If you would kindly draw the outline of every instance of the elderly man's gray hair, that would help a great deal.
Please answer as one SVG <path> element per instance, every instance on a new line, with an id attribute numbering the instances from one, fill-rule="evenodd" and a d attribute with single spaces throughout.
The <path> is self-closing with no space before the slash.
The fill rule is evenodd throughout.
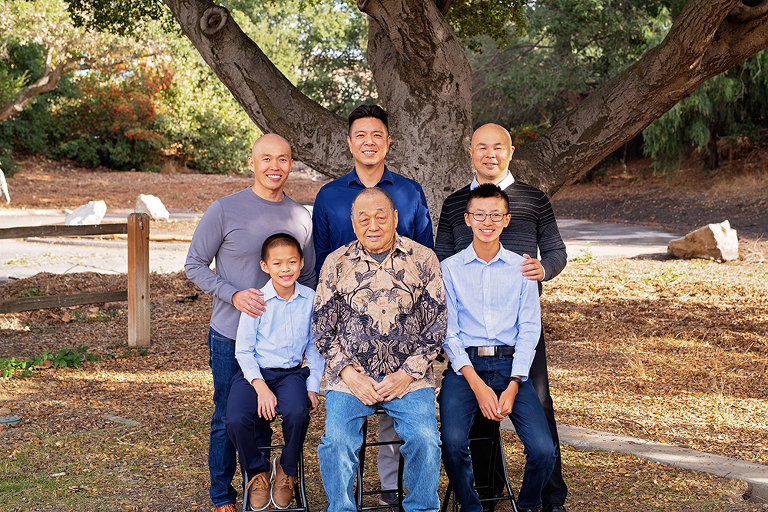
<path id="1" fill-rule="evenodd" d="M 394 202 L 390 194 L 384 190 L 380 188 L 376 187 L 369 187 L 371 188 L 366 188 L 359 192 L 355 197 L 352 202 L 350 214 L 354 216 L 355 204 L 357 203 L 358 199 L 376 195 L 384 197 L 388 202 L 393 213 L 396 210 Z"/>

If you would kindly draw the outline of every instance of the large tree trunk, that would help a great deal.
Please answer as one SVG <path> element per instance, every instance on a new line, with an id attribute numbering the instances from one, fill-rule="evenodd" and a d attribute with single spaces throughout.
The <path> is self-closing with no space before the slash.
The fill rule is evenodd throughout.
<path id="1" fill-rule="evenodd" d="M 705 81 L 768 46 L 768 0 L 690 0 L 662 44 L 646 53 L 638 62 L 600 88 L 551 128 L 539 140 L 517 151 L 511 165 L 514 175 L 552 195 L 584 173 L 647 126 Z M 468 64 L 456 36 L 432 0 L 358 0 L 360 9 L 370 16 L 368 59 L 383 103 L 391 115 L 390 131 L 394 142 L 387 160 L 391 168 L 422 183 L 434 218 L 443 198 L 470 180 L 471 170 L 467 150 L 471 133 L 471 78 Z M 290 141 L 296 158 L 333 177 L 350 171 L 353 162 L 346 145 L 347 123 L 299 92 L 240 29 L 224 9 L 206 0 L 165 0 L 187 36 L 262 131 L 279 133 Z"/>
<path id="2" fill-rule="evenodd" d="M 471 135 L 471 68 L 453 31 L 433 2 L 429 0 L 371 0 L 359 3 L 360 8 L 369 15 L 368 61 L 374 77 L 382 104 L 390 115 L 390 131 L 393 141 L 388 162 L 393 169 L 419 182 L 423 186 L 432 216 L 438 216 L 444 197 L 471 181 L 472 169 L 468 151 Z"/>
<path id="3" fill-rule="evenodd" d="M 645 53 L 640 60 L 605 84 L 544 133 L 540 139 L 516 152 L 511 167 L 516 176 L 552 195 L 578 178 L 694 91 L 699 85 L 768 46 L 768 0 L 751 1 L 752 7 L 737 0 L 689 0 L 662 44 Z"/>

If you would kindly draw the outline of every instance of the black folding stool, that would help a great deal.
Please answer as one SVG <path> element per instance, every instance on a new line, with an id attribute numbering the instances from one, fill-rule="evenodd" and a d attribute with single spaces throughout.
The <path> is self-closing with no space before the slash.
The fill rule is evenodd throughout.
<path id="1" fill-rule="evenodd" d="M 364 506 L 363 501 L 363 497 L 384 493 L 396 493 L 398 498 L 398 505 L 402 512 L 404 458 L 400 453 L 398 468 L 398 485 L 397 489 L 381 489 L 369 491 L 363 491 L 363 479 L 366 447 L 371 446 L 381 446 L 398 444 L 402 446 L 403 440 L 367 442 L 368 417 L 366 418 L 362 426 L 363 440 L 360 450 L 355 489 L 355 499 L 358 512 L 391 508 L 391 505 L 378 505 Z M 374 414 L 381 416 L 387 413 L 378 405 Z"/>
<path id="2" fill-rule="evenodd" d="M 507 495 L 480 499 L 481 504 L 492 503 L 496 504 L 502 501 L 508 501 L 511 503 L 513 512 L 518 512 L 514 496 L 508 474 L 504 454 L 504 446 L 500 426 L 500 422 L 494 422 L 493 431 L 490 436 L 469 438 L 471 442 L 487 442 L 489 446 L 489 453 L 494 454 L 500 450 L 502 455 L 501 459 Z M 449 480 L 449 482 L 441 506 L 441 512 L 446 512 L 453 493 L 453 503 L 452 512 L 458 512 L 459 504 Z M 479 487 L 475 487 L 476 491 L 484 489 L 492 489 L 493 483 L 493 477 L 495 474 L 497 457 L 492 456 L 486 479 L 487 485 Z"/>
<path id="3" fill-rule="evenodd" d="M 297 478 L 293 493 L 293 498 L 297 507 L 282 509 L 274 509 L 284 512 L 309 512 L 309 508 L 305 484 L 303 456 L 303 445 L 300 449 L 297 464 Z M 254 511 L 250 506 L 247 487 L 246 486 L 251 478 L 243 468 L 243 503 L 242 512 L 249 512 Z M 279 449 L 283 449 L 285 445 L 270 445 L 272 446 L 258 447 L 258 450 L 267 451 L 269 460 L 270 458 L 271 450 Z"/>

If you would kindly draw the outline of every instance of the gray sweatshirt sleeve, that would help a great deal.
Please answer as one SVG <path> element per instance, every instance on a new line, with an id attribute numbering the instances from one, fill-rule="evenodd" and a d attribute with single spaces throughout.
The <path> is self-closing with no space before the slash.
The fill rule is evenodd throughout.
<path id="1" fill-rule="evenodd" d="M 195 230 L 185 263 L 185 270 L 187 277 L 197 285 L 204 292 L 231 304 L 233 295 L 239 290 L 213 271 L 210 266 L 219 250 L 224 239 L 224 215 L 220 204 L 217 200 L 208 208 Z"/>

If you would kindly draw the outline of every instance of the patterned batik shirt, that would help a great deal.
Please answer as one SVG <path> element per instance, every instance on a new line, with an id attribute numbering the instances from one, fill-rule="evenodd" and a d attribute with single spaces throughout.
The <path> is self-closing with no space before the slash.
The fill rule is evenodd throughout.
<path id="1" fill-rule="evenodd" d="M 313 326 L 313 338 L 319 352 L 327 360 L 326 389 L 351 393 L 339 375 L 347 365 L 376 380 L 401 370 L 414 378 L 405 392 L 435 386 L 432 363 L 442 348 L 446 337 L 447 313 L 440 264 L 433 251 L 405 237 L 397 235 L 393 248 L 381 264 L 377 263 L 358 240 L 338 249 L 329 255 L 322 268 L 314 303 Z"/>

